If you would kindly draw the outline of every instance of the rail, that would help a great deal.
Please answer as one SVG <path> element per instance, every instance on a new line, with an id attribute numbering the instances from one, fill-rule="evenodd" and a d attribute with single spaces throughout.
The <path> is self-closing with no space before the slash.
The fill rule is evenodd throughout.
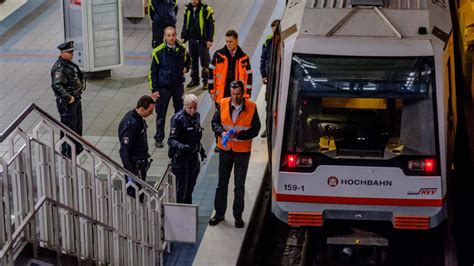
<path id="1" fill-rule="evenodd" d="M 15 260 L 21 251 L 20 246 L 26 243 L 32 243 L 34 247 L 48 248 L 56 251 L 59 265 L 62 253 L 76 258 L 79 265 L 83 261 L 93 260 L 97 264 L 128 265 L 163 265 L 163 251 L 169 251 L 169 246 L 163 235 L 163 203 L 175 202 L 175 178 L 168 168 L 157 186 L 153 187 L 135 176 L 90 143 L 32 103 L 0 134 L 0 144 L 8 143 L 8 156 L 0 157 L 0 222 L 0 265 L 14 265 Z M 67 158 L 61 155 L 59 151 L 64 142 L 72 147 L 72 158 Z M 23 122 L 34 118 L 33 114 L 39 115 L 34 122 L 31 132 L 27 133 L 22 128 Z M 74 141 L 82 144 L 84 149 L 80 154 L 76 155 Z M 136 198 L 130 197 L 126 192 L 131 189 L 135 191 Z M 59 140 L 59 131 L 66 135 Z M 127 183 L 125 177 L 132 177 Z"/>

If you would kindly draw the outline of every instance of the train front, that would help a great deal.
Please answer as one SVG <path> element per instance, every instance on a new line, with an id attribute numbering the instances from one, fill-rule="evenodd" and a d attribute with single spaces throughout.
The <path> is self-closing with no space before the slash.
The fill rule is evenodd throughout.
<path id="1" fill-rule="evenodd" d="M 394 11 L 399 17 L 391 16 L 388 10 L 381 14 L 385 18 L 390 17 L 393 24 L 399 25 L 398 29 L 380 29 L 376 23 L 380 16 L 376 8 L 361 9 L 360 17 L 351 18 L 351 23 L 363 23 L 342 26 L 332 32 L 330 25 L 338 25 L 334 17 L 344 18 L 340 10 L 313 10 L 310 15 L 304 12 L 301 25 L 296 25 L 300 32 L 281 34 L 285 45 L 280 46 L 282 66 L 280 70 L 281 76 L 275 102 L 280 103 L 273 111 L 277 120 L 274 124 L 272 162 L 273 190 L 272 211 L 280 219 L 291 225 L 320 226 L 328 219 L 390 221 L 396 229 L 428 229 L 438 226 L 446 217 L 445 178 L 446 163 L 444 133 L 444 107 L 439 107 L 445 93 L 436 93 L 444 87 L 443 51 L 430 34 L 423 34 L 423 27 L 430 28 L 428 10 L 406 10 L 405 19 L 400 10 Z M 290 22 L 282 21 L 283 27 L 291 28 Z M 372 24 L 375 30 L 371 32 L 367 24 Z M 349 28 L 343 27 L 350 27 L 352 36 L 347 37 Z M 395 33 L 399 33 L 404 38 L 397 38 Z M 324 25 L 329 25 L 327 29 L 322 29 Z"/>

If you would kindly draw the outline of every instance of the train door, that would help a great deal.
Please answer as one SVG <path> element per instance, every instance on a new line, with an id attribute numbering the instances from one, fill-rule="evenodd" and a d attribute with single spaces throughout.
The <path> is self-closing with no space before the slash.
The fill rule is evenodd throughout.
<path id="1" fill-rule="evenodd" d="M 267 111 L 266 121 L 267 129 L 267 139 L 269 162 L 269 169 L 272 169 L 272 152 L 276 143 L 273 141 L 275 138 L 276 130 L 278 126 L 278 103 L 279 99 L 281 82 L 280 81 L 282 58 L 282 48 L 281 35 L 279 30 L 276 30 L 274 34 L 271 58 L 271 66 L 269 76 L 269 82 L 266 89 Z"/>

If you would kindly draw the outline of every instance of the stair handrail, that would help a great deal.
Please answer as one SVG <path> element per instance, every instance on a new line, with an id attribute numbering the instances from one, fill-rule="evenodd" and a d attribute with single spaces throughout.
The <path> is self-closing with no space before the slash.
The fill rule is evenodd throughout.
<path id="1" fill-rule="evenodd" d="M 102 226 L 107 229 L 115 232 L 121 235 L 123 235 L 114 228 L 79 212 L 72 208 L 48 197 L 42 196 L 35 205 L 34 209 L 29 212 L 20 225 L 15 231 L 12 235 L 11 243 L 10 241 L 4 246 L 0 252 L 0 258 L 3 258 L 7 252 L 18 239 L 21 235 L 21 234 L 26 228 L 41 208 L 46 202 L 52 203 L 52 204 L 64 209 L 82 218 L 88 219 L 93 223 Z"/>
<path id="2" fill-rule="evenodd" d="M 20 237 L 22 233 L 27 227 L 31 221 L 35 218 L 35 216 L 43 206 L 46 203 L 50 203 L 55 206 L 62 209 L 66 210 L 74 215 L 88 220 L 92 223 L 105 228 L 106 229 L 113 232 L 122 237 L 131 237 L 124 234 L 120 232 L 120 231 L 113 227 L 103 223 L 74 209 L 51 198 L 50 197 L 42 196 L 35 205 L 34 209 L 29 212 L 20 225 L 15 231 L 12 235 L 11 241 L 4 245 L 4 246 L 0 252 L 0 258 L 3 258 L 6 254 Z M 148 244 L 144 246 L 149 246 Z"/>
<path id="3" fill-rule="evenodd" d="M 58 127 L 62 130 L 68 133 L 68 137 L 72 137 L 72 139 L 80 143 L 96 153 L 103 160 L 111 164 L 116 168 L 122 171 L 123 173 L 132 178 L 135 183 L 138 183 L 144 187 L 145 187 L 154 193 L 158 193 L 158 190 L 126 169 L 122 166 L 111 159 L 105 154 L 94 146 L 81 136 L 59 121 L 55 118 L 39 107 L 34 103 L 30 103 L 22 112 L 7 128 L 0 133 L 0 144 L 27 118 L 30 113 L 36 112 L 51 123 Z"/>

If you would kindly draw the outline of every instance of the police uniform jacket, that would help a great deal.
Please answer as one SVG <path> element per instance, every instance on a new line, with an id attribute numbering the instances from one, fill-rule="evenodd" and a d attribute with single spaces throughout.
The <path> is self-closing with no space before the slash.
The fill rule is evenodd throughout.
<path id="1" fill-rule="evenodd" d="M 178 9 L 177 0 L 148 0 L 148 12 L 152 21 L 163 27 L 172 26 L 176 25 L 177 19 L 177 15 Z"/>
<path id="2" fill-rule="evenodd" d="M 198 40 L 204 42 L 208 41 L 212 42 L 214 34 L 215 28 L 213 16 L 213 9 L 208 5 L 200 2 L 194 12 L 194 8 L 190 2 L 185 6 L 184 17 L 184 21 L 182 30 L 181 35 L 181 39 L 186 40 L 191 40 L 189 39 Z"/>
<path id="3" fill-rule="evenodd" d="M 179 155 L 194 154 L 200 152 L 202 156 L 204 152 L 201 144 L 202 132 L 203 130 L 200 124 L 200 114 L 196 113 L 194 116 L 190 116 L 185 110 L 181 110 L 172 116 L 170 128 L 170 134 L 168 139 L 169 151 L 169 157 L 174 157 L 172 156 Z"/>
<path id="4" fill-rule="evenodd" d="M 183 44 L 177 41 L 174 48 L 170 48 L 165 42 L 153 49 L 152 56 L 152 60 L 149 77 L 150 86 L 153 92 L 159 91 L 159 89 L 174 89 L 183 85 L 185 78 L 183 72 L 183 68 L 190 69 L 190 58 Z"/>
<path id="5" fill-rule="evenodd" d="M 148 149 L 147 136 L 146 132 L 147 128 L 146 121 L 134 110 L 130 110 L 124 117 L 119 124 L 118 133 L 120 144 L 120 148 L 119 153 L 123 164 L 126 169 L 134 173 L 135 167 L 135 161 L 143 159 L 147 159 L 151 156 L 148 153 Z"/>
<path id="6" fill-rule="evenodd" d="M 77 97 L 82 94 L 83 84 L 83 75 L 79 68 L 76 64 L 71 61 L 65 60 L 59 57 L 53 67 L 51 71 L 52 81 L 52 88 L 57 98 L 63 99 L 69 101 L 71 96 Z"/>
<path id="7" fill-rule="evenodd" d="M 269 34 L 271 35 L 268 35 L 262 47 L 262 50 L 260 62 L 260 71 L 262 78 L 267 78 L 270 71 L 271 56 L 272 50 L 272 42 L 273 34 Z"/>

